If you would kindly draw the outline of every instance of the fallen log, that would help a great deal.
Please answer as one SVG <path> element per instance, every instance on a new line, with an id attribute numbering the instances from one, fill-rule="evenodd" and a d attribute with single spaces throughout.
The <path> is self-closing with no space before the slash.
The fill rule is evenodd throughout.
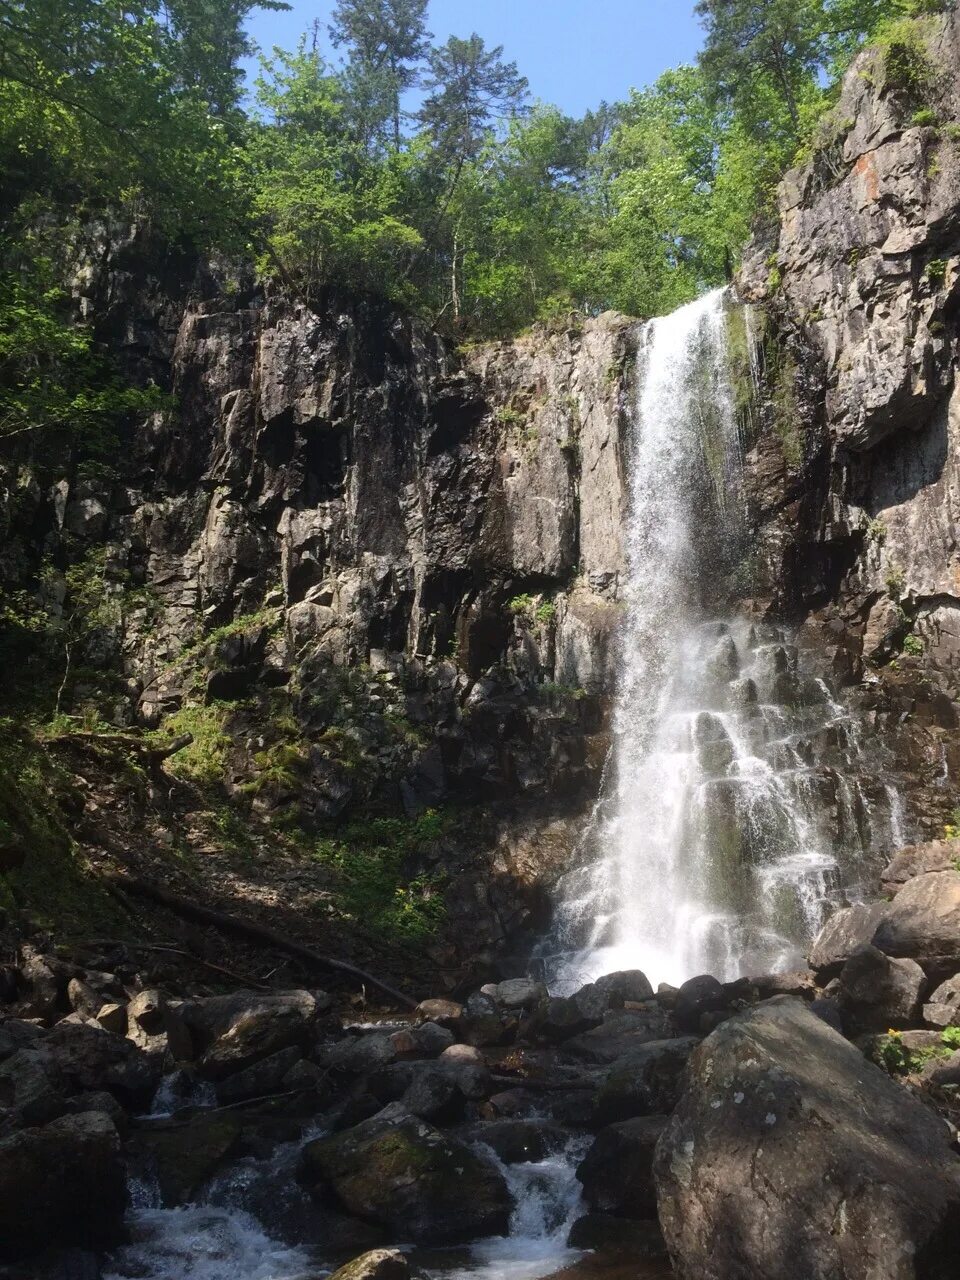
<path id="1" fill-rule="evenodd" d="M 213 926 L 223 932 L 268 945 L 293 956 L 310 965 L 346 974 L 380 991 L 408 1009 L 416 1009 L 417 1001 L 365 971 L 346 962 L 319 953 L 272 928 L 204 906 L 158 885 L 141 880 L 126 873 L 114 871 L 107 877 L 112 886 L 124 893 L 153 901 L 188 919 Z"/>

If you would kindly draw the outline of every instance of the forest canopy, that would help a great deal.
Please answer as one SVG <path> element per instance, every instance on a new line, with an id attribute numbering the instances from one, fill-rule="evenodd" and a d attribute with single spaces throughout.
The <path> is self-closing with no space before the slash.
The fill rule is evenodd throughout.
<path id="1" fill-rule="evenodd" d="M 944 6 L 933 0 L 700 0 L 705 45 L 697 65 L 675 68 L 622 102 L 604 103 L 578 120 L 532 98 L 521 68 L 472 33 L 437 44 L 428 29 L 428 0 L 339 0 L 326 30 L 316 23 L 294 50 L 264 50 L 254 86 L 245 83 L 241 60 L 254 53 L 244 29 L 250 10 L 286 7 L 273 0 L 0 0 L 0 436 L 43 410 L 11 396 L 31 369 L 43 390 L 54 384 L 61 411 L 88 376 L 85 347 L 58 334 L 49 230 L 107 215 L 149 221 L 167 240 L 254 261 L 261 276 L 315 306 L 326 290 L 381 296 L 458 336 L 502 335 L 571 310 L 593 313 L 612 307 L 640 316 L 663 312 L 726 278 L 750 233 L 771 214 L 778 178 L 812 140 L 848 62 L 868 39 L 897 39 L 905 25 Z"/>

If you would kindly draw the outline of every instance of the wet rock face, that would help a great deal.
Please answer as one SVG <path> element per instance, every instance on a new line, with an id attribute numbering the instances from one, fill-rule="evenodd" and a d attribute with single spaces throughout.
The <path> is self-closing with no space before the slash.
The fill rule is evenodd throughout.
<path id="1" fill-rule="evenodd" d="M 842 1274 L 850 1280 L 946 1280 L 955 1264 L 955 1235 L 960 1216 L 960 1166 L 942 1120 L 907 1094 L 799 1001 L 783 995 L 728 1020 L 692 1054 L 687 1088 L 659 1143 L 655 1167 L 661 1225 L 680 1279 L 728 1280 L 732 1277 L 762 1275 L 767 1280 L 827 1280 Z"/>

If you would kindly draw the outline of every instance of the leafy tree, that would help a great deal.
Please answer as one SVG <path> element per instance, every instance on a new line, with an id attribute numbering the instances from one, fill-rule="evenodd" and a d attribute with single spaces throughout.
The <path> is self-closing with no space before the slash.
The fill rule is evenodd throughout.
<path id="1" fill-rule="evenodd" d="M 262 228 L 265 247 L 259 263 L 266 273 L 279 271 L 289 288 L 311 301 L 329 284 L 398 297 L 401 269 L 421 243 L 416 231 L 401 219 L 401 201 L 404 179 L 402 156 L 384 160 L 370 156 L 361 143 L 344 132 L 346 87 L 315 51 L 308 51 L 304 42 L 296 56 L 277 51 L 257 81 L 257 119 L 248 144 L 254 213 Z"/>
<path id="2" fill-rule="evenodd" d="M 401 148 L 402 102 L 403 94 L 418 83 L 420 67 L 429 52 L 429 34 L 424 26 L 428 0 L 339 0 L 333 12 L 330 33 L 334 47 L 345 47 L 350 55 L 345 78 L 360 140 L 367 144 L 371 141 L 388 142 L 396 152 Z"/>
<path id="3" fill-rule="evenodd" d="M 138 389 L 128 386 L 95 348 L 89 328 L 74 322 L 51 260 L 24 252 L 21 245 L 21 266 L 0 272 L 0 453 L 17 438 L 35 433 L 56 433 L 70 444 L 80 444 L 87 454 L 105 451 L 116 443 L 115 431 L 121 419 L 132 413 L 145 413 L 162 407 L 165 400 L 157 388 Z M 12 261 L 14 253 L 0 244 L 0 256 Z"/>
<path id="4" fill-rule="evenodd" d="M 774 86 L 784 109 L 795 139 L 800 137 L 800 104 L 806 86 L 823 59 L 824 43 L 822 0 L 700 0 L 696 8 L 706 27 L 706 44 L 700 62 L 718 97 L 749 115 L 753 110 L 751 99 L 762 80 Z"/>
<path id="5" fill-rule="evenodd" d="M 24 201 L 33 200 L 38 208 L 117 207 L 136 202 L 173 233 L 189 232 L 208 244 L 224 245 L 236 239 L 236 147 L 243 129 L 238 59 L 249 49 L 242 22 L 254 7 L 284 8 L 277 0 L 126 0 L 121 6 L 102 0 L 0 0 L 0 162 L 6 175 L 1 211 L 10 226 Z"/>
<path id="6" fill-rule="evenodd" d="M 588 226 L 587 209 L 580 193 L 588 157 L 584 137 L 575 122 L 552 107 L 536 107 L 528 117 L 514 117 L 503 139 L 490 138 L 480 155 L 466 169 L 449 213 L 453 227 L 449 302 L 455 322 L 465 316 L 471 327 L 483 332 L 511 332 L 533 321 L 580 305 L 580 267 Z"/>

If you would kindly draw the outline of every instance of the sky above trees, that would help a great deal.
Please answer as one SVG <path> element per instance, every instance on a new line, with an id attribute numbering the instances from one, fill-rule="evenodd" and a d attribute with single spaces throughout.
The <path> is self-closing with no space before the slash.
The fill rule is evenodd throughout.
<path id="1" fill-rule="evenodd" d="M 630 90 L 651 84 L 666 68 L 693 61 L 703 42 L 703 32 L 692 3 L 663 0 L 526 0 L 430 0 L 428 25 L 440 44 L 451 35 L 465 35 L 475 30 L 489 46 L 503 45 L 506 57 L 517 62 L 529 82 L 532 98 L 555 104 L 568 114 L 580 115 L 600 102 L 625 98 Z M 290 49 L 316 18 L 324 38 L 335 0 L 293 0 L 287 13 L 256 12 L 247 24 L 252 38 L 267 51 L 276 44 Z"/>

